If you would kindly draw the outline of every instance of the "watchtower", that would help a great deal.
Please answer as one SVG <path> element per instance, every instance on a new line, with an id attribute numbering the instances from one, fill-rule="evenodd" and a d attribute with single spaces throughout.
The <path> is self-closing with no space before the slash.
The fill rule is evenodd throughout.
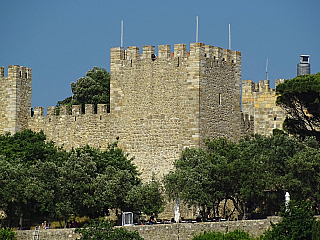
<path id="1" fill-rule="evenodd" d="M 4 75 L 4 67 L 0 67 L 0 130 L 0 134 L 3 134 L 7 132 L 15 133 L 23 129 L 27 128 L 28 117 L 31 113 L 31 92 L 32 72 L 31 68 L 24 67 L 15 65 L 9 65 L 8 68 L 8 75 L 6 78 Z"/>

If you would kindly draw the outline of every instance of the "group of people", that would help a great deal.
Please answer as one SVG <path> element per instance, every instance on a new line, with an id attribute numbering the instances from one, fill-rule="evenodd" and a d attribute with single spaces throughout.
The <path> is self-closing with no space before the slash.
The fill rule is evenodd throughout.
<path id="1" fill-rule="evenodd" d="M 78 228 L 78 223 L 74 218 L 74 220 L 67 223 L 66 227 L 69 228 Z M 45 229 L 49 229 L 50 227 L 50 223 L 47 223 L 47 221 L 44 221 L 42 224 L 42 228 Z"/>

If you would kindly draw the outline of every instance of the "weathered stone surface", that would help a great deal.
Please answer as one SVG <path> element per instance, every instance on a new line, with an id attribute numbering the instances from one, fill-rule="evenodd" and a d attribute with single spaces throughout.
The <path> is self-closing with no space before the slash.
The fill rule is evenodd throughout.
<path id="1" fill-rule="evenodd" d="M 104 104 L 98 105 L 96 115 L 92 105 L 87 105 L 83 114 L 79 106 L 72 106 L 72 110 L 67 106 L 61 106 L 60 115 L 56 115 L 55 107 L 48 107 L 47 116 L 43 116 L 43 108 L 35 108 L 34 117 L 30 117 L 31 95 L 31 69 L 17 66 L 9 67 L 9 77 L 3 77 L 0 68 L 0 81 L 2 82 L 0 91 L 1 101 L 0 109 L 3 116 L 0 122 L 0 134 L 8 131 L 15 132 L 28 128 L 34 131 L 43 130 L 49 141 L 53 141 L 59 146 L 63 146 L 67 149 L 88 145 L 106 150 L 108 144 L 119 139 L 118 144 L 124 151 L 135 157 L 134 162 L 138 167 L 142 178 L 146 181 L 150 180 L 153 172 L 160 179 L 173 168 L 173 162 L 179 157 L 182 150 L 187 147 L 201 147 L 205 138 L 226 137 L 235 141 L 253 130 L 253 119 L 241 112 L 241 52 L 226 50 L 201 43 L 190 43 L 190 52 L 186 51 L 186 44 L 175 44 L 173 53 L 170 53 L 170 46 L 166 45 L 159 46 L 159 57 L 155 56 L 155 46 L 144 46 L 142 55 L 138 47 L 118 48 L 111 48 L 110 114 Z M 27 73 L 27 78 L 20 78 L 20 70 L 23 77 Z"/>
<path id="2" fill-rule="evenodd" d="M 253 116 L 254 120 L 254 132 L 259 134 L 268 135 L 272 134 L 272 130 L 276 128 L 282 129 L 282 124 L 285 118 L 285 114 L 283 110 L 278 106 L 275 103 L 276 100 L 275 89 L 271 89 L 269 86 L 269 80 L 260 80 L 259 83 L 255 83 L 251 80 L 242 80 L 242 111 L 247 114 Z M 284 81 L 284 79 L 276 79 L 276 85 Z"/>
<path id="3" fill-rule="evenodd" d="M 280 220 L 280 217 L 269 217 L 268 219 L 258 220 L 231 221 L 221 222 L 192 223 L 166 224 L 147 225 L 131 226 L 126 226 L 125 228 L 131 231 L 138 231 L 141 237 L 142 237 L 146 240 L 177 240 L 175 239 L 184 240 L 190 240 L 194 235 L 207 231 L 217 231 L 222 232 L 231 231 L 238 229 L 246 231 L 253 237 L 257 237 L 264 233 L 270 226 L 270 221 L 277 224 Z M 74 233 L 74 229 L 48 229 L 40 231 L 40 239 L 53 240 L 74 240 L 79 236 Z M 32 239 L 34 231 L 32 230 L 25 230 L 21 231 L 17 231 L 17 240 L 28 240 Z"/>

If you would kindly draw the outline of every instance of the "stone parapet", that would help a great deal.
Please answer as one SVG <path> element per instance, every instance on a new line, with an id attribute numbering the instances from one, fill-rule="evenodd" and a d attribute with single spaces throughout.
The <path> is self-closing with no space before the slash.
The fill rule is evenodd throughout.
<path id="1" fill-rule="evenodd" d="M 165 58 L 169 59 L 173 57 L 176 58 L 181 57 L 185 58 L 199 56 L 209 59 L 216 60 L 224 61 L 225 63 L 234 64 L 236 63 L 241 64 L 241 52 L 236 51 L 232 51 L 228 49 L 223 49 L 219 47 L 215 47 L 210 45 L 206 45 L 202 43 L 190 43 L 190 52 L 188 52 L 186 44 L 175 44 L 173 53 L 170 53 L 171 49 L 170 45 L 158 45 L 158 58 L 164 59 Z M 155 53 L 155 46 L 150 45 L 146 46 L 143 46 L 143 52 L 141 55 L 139 52 L 139 47 L 135 46 L 131 46 L 126 49 L 119 47 L 111 48 L 111 71 L 118 69 L 116 66 L 118 64 L 122 65 L 126 63 L 124 63 L 119 61 L 124 60 L 130 61 L 140 59 L 148 59 L 152 60 L 151 56 Z"/>
<path id="2" fill-rule="evenodd" d="M 229 221 L 223 222 L 186 223 L 170 224 L 143 225 L 133 226 L 125 226 L 126 229 L 130 231 L 136 231 L 146 240 L 177 240 L 175 239 L 184 240 L 191 240 L 195 234 L 203 233 L 205 231 L 229 232 L 238 229 L 249 233 L 250 237 L 257 237 L 263 234 L 270 226 L 270 222 L 275 224 L 280 222 L 281 218 L 276 216 L 265 219 L 257 220 Z M 80 236 L 74 233 L 74 229 L 50 229 L 42 230 L 41 228 L 40 232 L 39 239 L 54 240 L 75 240 Z M 33 239 L 34 230 L 23 230 L 21 231 L 17 231 L 17 240 L 28 240 Z"/>

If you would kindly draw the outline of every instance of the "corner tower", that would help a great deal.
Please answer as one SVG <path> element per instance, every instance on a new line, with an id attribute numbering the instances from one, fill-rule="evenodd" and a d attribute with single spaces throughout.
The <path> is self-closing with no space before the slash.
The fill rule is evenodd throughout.
<path id="1" fill-rule="evenodd" d="M 24 129 L 27 128 L 28 117 L 31 112 L 31 93 L 32 71 L 30 68 L 14 65 L 9 65 L 8 68 L 8 75 L 6 78 L 4 75 L 4 68 L 0 66 L 0 100 L 1 98 L 0 107 L 0 134 L 3 134 L 7 132 L 15 133 Z"/>

